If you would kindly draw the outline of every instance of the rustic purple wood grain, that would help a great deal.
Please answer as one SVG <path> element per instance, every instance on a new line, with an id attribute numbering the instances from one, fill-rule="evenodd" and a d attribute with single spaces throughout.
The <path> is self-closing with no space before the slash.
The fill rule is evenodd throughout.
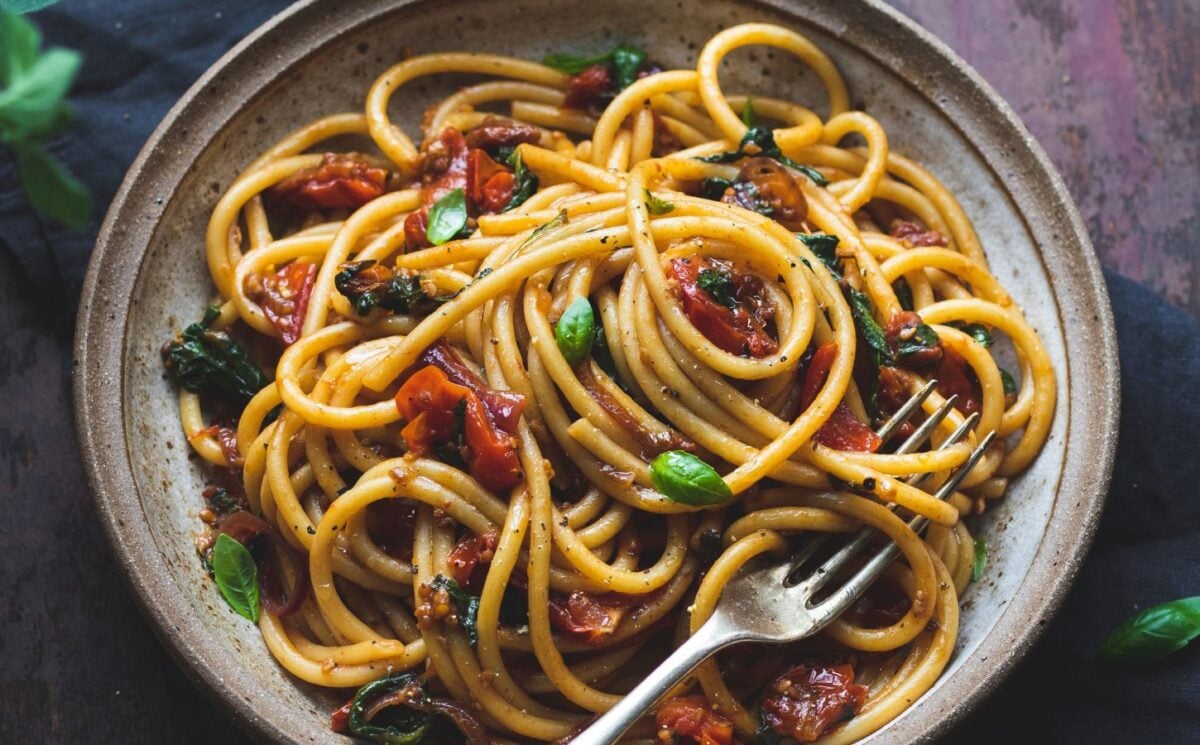
<path id="1" fill-rule="evenodd" d="M 890 0 L 893 5 L 941 38 L 981 73 L 1017 111 L 1062 173 L 1078 205 L 1103 263 L 1149 286 L 1176 305 L 1200 316 L 1200 3 L 1193 0 L 1017 0 L 1013 2 L 981 2 L 977 0 Z"/>

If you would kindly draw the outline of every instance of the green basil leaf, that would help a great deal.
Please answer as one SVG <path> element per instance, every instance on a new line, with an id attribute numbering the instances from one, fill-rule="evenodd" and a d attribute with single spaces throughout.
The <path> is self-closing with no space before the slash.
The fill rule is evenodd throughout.
<path id="1" fill-rule="evenodd" d="M 999 371 L 1005 395 L 1016 395 L 1018 391 L 1018 387 L 1016 382 L 1012 375 L 1008 371 L 1001 367 Z"/>
<path id="2" fill-rule="evenodd" d="M 1107 638 L 1102 647 L 1102 653 L 1106 658 L 1135 662 L 1155 660 L 1182 649 L 1193 639 L 1200 636 L 1200 595 L 1165 603 L 1145 609 L 1124 622 Z"/>
<path id="3" fill-rule="evenodd" d="M 620 44 L 610 54 L 611 67 L 614 74 L 614 81 L 619 92 L 636 81 L 638 73 L 647 56 L 645 51 L 632 45 Z"/>
<path id="4" fill-rule="evenodd" d="M 88 222 L 91 211 L 91 200 L 88 190 L 38 144 L 26 142 L 17 147 L 17 163 L 23 189 L 36 210 L 74 229 L 83 228 Z"/>
<path id="5" fill-rule="evenodd" d="M 8 7 L 9 0 L 5 0 L 0 5 L 0 40 L 0 87 L 6 88 L 11 85 L 15 77 L 24 73 L 36 61 L 38 51 L 41 45 L 41 35 L 35 26 L 18 14 L 26 11 Z"/>
<path id="6" fill-rule="evenodd" d="M 0 11 L 17 14 L 25 14 L 37 11 L 55 4 L 60 0 L 0 0 Z"/>
<path id="7" fill-rule="evenodd" d="M 466 226 L 468 216 L 464 191 L 461 187 L 451 191 L 435 202 L 430 210 L 427 231 L 427 238 L 434 245 L 441 245 L 455 238 Z"/>
<path id="8" fill-rule="evenodd" d="M 434 590 L 446 589 L 455 607 L 455 615 L 457 616 L 459 625 L 466 634 L 471 646 L 475 646 L 478 640 L 477 621 L 480 599 L 466 592 L 456 580 L 437 574 L 430 586 Z"/>
<path id="9" fill-rule="evenodd" d="M 566 209 L 560 209 L 559 213 L 552 219 L 546 223 L 535 228 L 526 239 L 518 248 L 519 251 L 535 241 L 542 236 L 568 223 L 568 215 Z"/>
<path id="10" fill-rule="evenodd" d="M 698 273 L 697 286 L 708 293 L 714 300 L 733 311 L 737 308 L 737 301 L 734 296 L 735 290 L 732 280 L 726 273 L 712 269 L 703 269 Z"/>
<path id="11" fill-rule="evenodd" d="M 579 297 L 570 304 L 555 325 L 554 331 L 557 344 L 565 359 L 574 367 L 590 355 L 596 336 L 596 324 L 593 309 L 587 298 Z"/>
<path id="12" fill-rule="evenodd" d="M 715 201 L 721 201 L 726 191 L 734 185 L 730 180 L 717 177 L 710 177 L 704 179 L 701 184 L 699 196 L 703 198 Z"/>
<path id="13" fill-rule="evenodd" d="M 991 332 L 986 326 L 976 323 L 950 322 L 945 324 L 958 329 L 986 348 L 990 348 L 994 342 Z"/>
<path id="14" fill-rule="evenodd" d="M 544 56 L 542 60 L 543 64 L 566 74 L 577 75 L 585 69 L 596 64 L 605 64 L 611 59 L 612 51 L 604 54 L 588 57 L 566 53 L 551 53 Z"/>
<path id="15" fill-rule="evenodd" d="M 170 378 L 177 384 L 192 392 L 209 394 L 223 398 L 235 404 L 244 405 L 266 385 L 266 376 L 249 358 L 244 348 L 225 333 L 206 330 L 212 318 L 206 314 L 206 322 L 189 325 L 177 339 L 169 343 L 163 350 L 164 364 Z"/>
<path id="16" fill-rule="evenodd" d="M 514 170 L 514 188 L 513 195 L 503 211 L 507 212 L 519 206 L 536 192 L 539 184 L 539 178 L 525 166 L 521 154 L 518 150 L 513 152 L 511 157 L 506 160 Z"/>
<path id="17" fill-rule="evenodd" d="M 915 307 L 914 300 L 911 287 L 905 279 L 901 277 L 894 282 L 893 289 L 902 308 L 907 311 L 913 311 Z"/>
<path id="18" fill-rule="evenodd" d="M 978 582 L 982 578 L 987 562 L 988 555 L 985 541 L 981 538 L 976 538 L 974 542 L 974 554 L 971 578 L 971 582 Z"/>
<path id="19" fill-rule="evenodd" d="M 824 187 L 828 185 L 829 181 L 816 169 L 809 166 L 797 163 L 784 156 L 779 159 L 789 167 L 799 171 L 811 180 L 818 186 Z"/>
<path id="20" fill-rule="evenodd" d="M 409 689 L 414 698 L 421 701 L 428 701 L 428 695 L 425 686 L 418 673 L 409 671 L 391 674 L 362 686 L 350 701 L 348 725 L 353 736 L 382 745 L 418 745 L 426 739 L 434 714 L 418 711 L 402 704 L 389 708 L 396 712 L 389 717 L 389 723 L 381 726 L 366 718 L 366 711 L 372 700 L 399 691 Z"/>
<path id="21" fill-rule="evenodd" d="M 770 128 L 747 124 L 748 128 L 736 150 L 696 158 L 698 160 L 711 163 L 726 163 L 736 161 L 749 155 L 760 155 L 772 158 L 784 165 L 800 172 L 819 186 L 827 186 L 829 182 L 820 172 L 809 166 L 797 163 L 783 154 L 774 139 L 774 130 Z M 748 153 L 746 145 L 754 145 Z"/>
<path id="22" fill-rule="evenodd" d="M 939 346 L 940 339 L 935 331 L 928 324 L 921 323 L 916 328 L 913 336 L 906 340 L 899 340 L 896 356 L 898 360 L 904 360 L 916 354 Z"/>
<path id="23" fill-rule="evenodd" d="M 742 112 L 741 117 L 742 122 L 749 128 L 755 127 L 757 123 L 757 115 L 753 105 L 753 96 L 747 96 Z"/>
<path id="24" fill-rule="evenodd" d="M 257 622 L 259 618 L 259 586 L 255 561 L 246 547 L 226 534 L 220 534 L 216 540 L 213 550 L 212 564 L 216 583 L 221 594 L 234 611 L 250 621 Z"/>
<path id="25" fill-rule="evenodd" d="M 835 278 L 841 280 L 842 272 L 836 252 L 837 247 L 840 242 L 839 236 L 824 233 L 810 234 L 797 233 L 796 235 L 829 269 Z"/>
<path id="26" fill-rule="evenodd" d="M 884 333 L 874 318 L 872 305 L 868 295 L 853 288 L 848 288 L 848 294 L 853 318 L 860 335 L 866 343 L 871 352 L 873 361 L 876 366 L 893 365 L 894 361 Z"/>
<path id="27" fill-rule="evenodd" d="M 708 464 L 694 455 L 681 450 L 672 450 L 661 453 L 651 463 L 651 479 L 656 489 L 675 502 L 695 506 L 713 505 L 725 502 L 732 498 L 732 491 L 722 477 Z"/>
<path id="28" fill-rule="evenodd" d="M 648 189 L 644 189 L 647 208 L 652 215 L 660 215 L 668 213 L 676 209 L 674 204 L 655 195 Z"/>
<path id="29" fill-rule="evenodd" d="M 14 77 L 10 84 L 0 93 L 0 129 L 6 142 L 11 143 L 42 136 L 60 127 L 69 116 L 69 111 L 62 102 L 73 81 L 82 59 L 77 52 L 56 48 L 42 53 L 30 67 Z"/>

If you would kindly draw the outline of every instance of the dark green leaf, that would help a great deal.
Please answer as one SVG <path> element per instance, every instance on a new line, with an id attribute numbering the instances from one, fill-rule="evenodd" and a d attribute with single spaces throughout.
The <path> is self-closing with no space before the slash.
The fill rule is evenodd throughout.
<path id="1" fill-rule="evenodd" d="M 905 279 L 901 276 L 893 285 L 898 301 L 903 309 L 907 311 L 913 311 L 915 306 L 911 287 Z"/>
<path id="2" fill-rule="evenodd" d="M 699 196 L 703 198 L 716 201 L 720 201 L 728 189 L 733 185 L 730 180 L 717 177 L 711 177 L 703 180 L 701 184 Z"/>
<path id="3" fill-rule="evenodd" d="M 748 96 L 744 104 L 741 116 L 741 119 L 748 129 L 756 126 L 757 122 L 757 115 L 753 105 L 753 97 Z"/>
<path id="4" fill-rule="evenodd" d="M 225 533 L 217 537 L 213 550 L 212 563 L 216 583 L 221 594 L 236 613 L 256 623 L 259 617 L 259 589 L 256 564 L 248 549 Z"/>
<path id="5" fill-rule="evenodd" d="M 570 75 L 576 75 L 592 65 L 608 63 L 612 56 L 612 51 L 591 57 L 585 57 L 568 53 L 551 53 L 544 56 L 542 60 L 543 64 Z"/>
<path id="6" fill-rule="evenodd" d="M 652 215 L 660 215 L 668 213 L 675 209 L 675 205 L 672 203 L 656 196 L 648 189 L 644 189 L 647 208 Z"/>
<path id="7" fill-rule="evenodd" d="M 974 323 L 961 326 L 961 330 L 973 338 L 978 343 L 986 348 L 990 348 L 993 344 L 993 338 L 988 328 L 981 324 Z"/>
<path id="8" fill-rule="evenodd" d="M 817 185 L 823 187 L 828 185 L 829 181 L 816 169 L 809 166 L 797 163 L 784 156 L 781 160 L 784 164 L 802 173 Z"/>
<path id="9" fill-rule="evenodd" d="M 759 725 L 751 742 L 754 745 L 781 745 L 785 741 L 784 737 L 779 735 L 766 721 L 760 709 L 759 714 Z"/>
<path id="10" fill-rule="evenodd" d="M 773 129 L 764 126 L 749 126 L 736 150 L 701 157 L 697 160 L 712 163 L 727 163 L 736 161 L 748 156 L 760 155 L 772 158 L 784 165 L 800 172 L 820 186 L 828 186 L 828 180 L 812 167 L 800 164 L 785 156 L 775 142 Z M 751 146 L 747 151 L 747 145 Z"/>
<path id="11" fill-rule="evenodd" d="M 88 223 L 91 210 L 91 199 L 87 189 L 46 152 L 40 144 L 24 142 L 17 146 L 17 163 L 23 188 L 32 205 L 40 212 L 72 228 L 80 229 Z"/>
<path id="12" fill-rule="evenodd" d="M 596 336 L 596 322 L 591 304 L 586 297 L 578 297 L 570 304 L 555 325 L 554 331 L 557 344 L 565 359 L 573 366 L 583 361 L 591 352 Z"/>
<path id="13" fill-rule="evenodd" d="M 860 335 L 871 351 L 872 359 L 875 366 L 892 365 L 894 362 L 884 333 L 874 318 L 872 305 L 868 295 L 853 288 L 849 288 L 848 292 L 850 305 L 855 323 Z"/>
<path id="14" fill-rule="evenodd" d="M 434 579 L 430 586 L 434 591 L 443 589 L 447 591 L 454 606 L 459 625 L 467 635 L 470 645 L 475 646 L 478 640 L 477 621 L 480 599 L 466 592 L 454 579 L 438 574 Z"/>
<path id="15" fill-rule="evenodd" d="M 646 58 L 646 52 L 631 45 L 621 44 L 611 52 L 611 67 L 614 74 L 614 81 L 619 92 L 636 81 L 638 72 Z"/>
<path id="16" fill-rule="evenodd" d="M 518 249 L 523 248 L 536 240 L 543 235 L 560 227 L 568 222 L 568 217 L 566 209 L 561 209 L 555 217 L 546 223 L 533 230 L 529 236 Z"/>
<path id="17" fill-rule="evenodd" d="M 904 360 L 914 355 L 939 346 L 940 340 L 936 332 L 926 324 L 922 323 L 917 326 L 912 337 L 899 340 L 896 356 L 898 360 Z"/>
<path id="18" fill-rule="evenodd" d="M 988 555 L 985 541 L 981 538 L 976 538 L 974 542 L 974 556 L 971 577 L 971 582 L 977 582 L 982 578 L 987 562 Z"/>
<path id="19" fill-rule="evenodd" d="M 466 225 L 468 216 L 464 190 L 459 188 L 451 191 L 435 202 L 430 210 L 426 236 L 433 245 L 441 245 L 457 237 Z"/>
<path id="20" fill-rule="evenodd" d="M 24 14 L 34 12 L 55 4 L 60 0 L 0 0 L 0 11 L 18 14 Z"/>
<path id="21" fill-rule="evenodd" d="M 377 264 L 373 259 L 343 265 L 334 278 L 336 290 L 348 299 L 358 315 L 366 316 L 375 306 L 400 314 L 427 315 L 443 301 L 425 293 L 422 287 L 422 277 L 401 272 L 385 273 L 372 281 L 370 274 L 365 278 L 360 276 Z"/>
<path id="22" fill-rule="evenodd" d="M 1102 653 L 1107 658 L 1133 662 L 1149 661 L 1163 657 L 1185 647 L 1190 641 L 1200 635 L 1200 595 L 1169 602 L 1146 609 L 1121 624 L 1103 644 Z"/>
<path id="23" fill-rule="evenodd" d="M 709 294 L 717 302 L 731 310 L 735 310 L 738 302 L 734 296 L 735 288 L 731 278 L 726 273 L 712 269 L 703 269 L 698 273 L 697 286 Z"/>
<path id="24" fill-rule="evenodd" d="M 427 701 L 428 697 L 423 681 L 417 672 L 401 672 L 388 675 L 365 685 L 356 692 L 350 703 L 348 722 L 350 732 L 356 737 L 382 745 L 418 745 L 426 739 L 434 714 L 420 711 L 401 704 L 389 708 L 395 711 L 386 725 L 375 724 L 366 717 L 367 709 L 373 700 L 400 691 L 408 691 L 410 700 Z"/>
<path id="25" fill-rule="evenodd" d="M 515 150 L 508 161 L 514 171 L 514 189 L 512 197 L 504 209 L 507 212 L 519 206 L 537 191 L 540 179 L 525 166 L 519 150 Z"/>
<path id="26" fill-rule="evenodd" d="M 842 273 L 836 251 L 840 241 L 839 236 L 821 233 L 814 234 L 796 233 L 797 237 L 828 267 L 835 278 L 841 280 Z"/>
<path id="27" fill-rule="evenodd" d="M 617 369 L 609 347 L 602 319 L 597 308 L 593 305 L 593 314 L 596 319 L 595 328 L 596 332 L 592 347 L 591 355 L 599 367 L 624 389 L 625 385 L 619 378 Z"/>
<path id="28" fill-rule="evenodd" d="M 187 327 L 178 339 L 168 344 L 163 352 L 167 372 L 175 383 L 192 392 L 215 395 L 236 404 L 244 405 L 266 385 L 266 379 L 261 370 L 249 359 L 245 350 L 225 333 L 209 331 L 198 322 Z"/>
<path id="29" fill-rule="evenodd" d="M 651 463 L 651 480 L 656 489 L 673 501 L 694 506 L 713 505 L 728 501 L 733 495 L 728 485 L 710 465 L 694 455 L 681 450 L 671 450 L 660 454 Z"/>
<path id="30" fill-rule="evenodd" d="M 36 61 L 41 42 L 40 34 L 34 24 L 16 14 L 23 12 L 14 8 L 8 8 L 6 4 L 9 0 L 5 0 L 0 6 L 4 10 L 0 12 L 0 88 L 7 88 L 16 76 L 23 74 Z"/>
<path id="31" fill-rule="evenodd" d="M 1001 367 L 999 370 L 1004 392 L 1006 396 L 1012 395 L 1016 395 L 1018 391 L 1018 387 L 1016 382 L 1012 375 L 1008 371 Z"/>

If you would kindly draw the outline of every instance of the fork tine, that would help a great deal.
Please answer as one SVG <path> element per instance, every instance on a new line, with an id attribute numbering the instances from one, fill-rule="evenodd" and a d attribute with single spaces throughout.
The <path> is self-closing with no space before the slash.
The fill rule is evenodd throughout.
<path id="1" fill-rule="evenodd" d="M 885 547 L 871 559 L 828 598 L 809 610 L 820 623 L 826 623 L 841 614 L 853 601 L 859 597 L 882 572 L 901 553 L 895 542 L 889 541 Z M 997 433 L 993 431 L 984 437 L 963 464 L 935 495 L 939 499 L 947 498 L 984 455 L 995 439 Z M 915 532 L 922 530 L 929 521 L 925 517 L 917 515 L 907 524 Z M 823 575 L 813 575 L 820 577 L 829 577 L 829 573 Z"/>
<path id="2" fill-rule="evenodd" d="M 976 412 L 968 417 L 944 442 L 941 447 L 944 448 L 958 443 L 966 437 L 970 430 L 974 428 L 980 418 L 980 413 Z M 920 473 L 910 476 L 905 482 L 912 486 L 918 486 L 926 480 L 931 474 L 927 473 Z"/>
<path id="3" fill-rule="evenodd" d="M 925 441 L 952 410 L 957 400 L 957 393 L 948 398 L 928 419 L 915 429 L 913 433 L 895 450 L 896 454 L 905 454 L 913 451 Z"/>
<path id="4" fill-rule="evenodd" d="M 929 380 L 922 388 L 902 405 L 875 433 L 884 441 L 888 440 L 895 432 L 902 425 L 910 418 L 931 394 L 937 385 L 937 380 Z"/>

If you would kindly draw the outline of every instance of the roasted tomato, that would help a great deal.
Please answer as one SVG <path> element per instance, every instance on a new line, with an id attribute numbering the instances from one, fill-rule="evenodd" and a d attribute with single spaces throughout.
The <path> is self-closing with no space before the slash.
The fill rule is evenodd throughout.
<path id="1" fill-rule="evenodd" d="M 469 150 L 467 169 L 467 198 L 479 213 L 497 213 L 502 211 L 511 201 L 515 187 L 515 180 L 512 172 L 492 159 L 483 149 L 475 148 Z"/>
<path id="2" fill-rule="evenodd" d="M 260 306 L 268 319 L 276 329 L 285 345 L 290 345 L 299 339 L 317 271 L 317 264 L 292 262 L 272 274 L 259 275 L 253 281 L 253 286 L 247 288 L 249 294 Z"/>
<path id="3" fill-rule="evenodd" d="M 899 410 L 912 394 L 913 374 L 900 368 L 889 366 L 881 366 L 878 371 L 877 385 L 879 413 L 882 418 L 886 419 Z M 919 411 L 912 417 L 903 423 L 897 431 L 895 435 L 901 442 L 910 435 L 924 418 L 923 413 Z"/>
<path id="4" fill-rule="evenodd" d="M 786 673 L 775 681 L 762 705 L 763 721 L 778 734 L 803 742 L 814 742 L 837 723 L 853 717 L 864 704 L 867 694 L 867 687 L 853 683 L 855 670 L 849 665 L 827 667 L 802 665 Z"/>
<path id="5" fill-rule="evenodd" d="M 656 712 L 656 723 L 667 737 L 659 737 L 665 741 L 670 735 L 687 738 L 699 745 L 731 745 L 733 740 L 733 728 L 731 722 L 715 713 L 704 695 L 693 695 L 669 699 L 659 706 Z"/>
<path id="6" fill-rule="evenodd" d="M 498 534 L 494 531 L 490 531 L 480 535 L 470 535 L 459 541 L 450 553 L 447 562 L 452 576 L 463 588 L 472 587 L 475 571 L 478 567 L 491 563 L 498 540 Z"/>
<path id="7" fill-rule="evenodd" d="M 427 236 L 428 213 L 431 206 L 448 193 L 458 188 L 467 189 L 468 147 L 462 134 L 457 128 L 447 127 L 441 133 L 424 144 L 420 168 L 422 185 L 420 193 L 422 206 L 407 217 L 404 226 L 408 249 L 420 248 L 430 245 Z"/>
<path id="8" fill-rule="evenodd" d="M 330 713 L 330 725 L 333 732 L 340 733 L 345 733 L 349 731 L 349 721 L 350 711 L 353 700 L 352 699 Z"/>
<path id="9" fill-rule="evenodd" d="M 424 366 L 411 375 L 396 394 L 395 401 L 398 409 L 407 422 L 401 433 L 413 453 L 427 455 L 443 445 L 457 450 L 473 476 L 486 488 L 497 491 L 513 486 L 520 479 L 521 471 L 516 452 L 515 428 L 525 404 L 525 398 L 518 394 L 490 389 L 465 365 L 450 346 L 442 341 L 422 354 Z"/>
<path id="10" fill-rule="evenodd" d="M 937 231 L 926 229 L 914 222 L 898 219 L 891 221 L 889 231 L 892 236 L 911 247 L 944 246 L 948 245 L 947 238 Z"/>
<path id="11" fill-rule="evenodd" d="M 541 133 L 536 127 L 489 115 L 479 124 L 466 133 L 465 142 L 469 148 L 481 148 L 493 153 L 500 147 L 515 147 L 520 144 L 529 143 L 538 143 L 541 139 Z"/>
<path id="12" fill-rule="evenodd" d="M 751 209 L 768 215 L 790 230 L 799 230 L 803 228 L 807 212 L 807 201 L 796 178 L 782 165 L 770 157 L 754 157 L 746 160 L 742 166 L 734 185 L 735 193 L 739 184 L 752 184 L 755 188 L 760 205 Z M 734 203 L 742 203 L 742 199 Z"/>
<path id="13" fill-rule="evenodd" d="M 582 591 L 577 591 L 570 594 L 565 600 L 552 594 L 550 602 L 550 617 L 553 625 L 581 643 L 593 646 L 602 645 L 612 636 L 633 601 L 628 597 L 612 593 L 599 596 L 594 596 Z"/>
<path id="14" fill-rule="evenodd" d="M 847 451 L 875 452 L 883 442 L 869 427 L 858 419 L 845 403 L 841 401 L 830 417 L 815 434 L 814 439 L 821 444 L 832 449 Z M 837 346 L 835 342 L 828 342 L 819 346 L 809 361 L 802 385 L 801 405 L 804 410 L 808 408 L 824 384 L 836 356 Z"/>
<path id="15" fill-rule="evenodd" d="M 277 196 L 297 206 L 308 209 L 348 208 L 356 209 L 384 193 L 388 176 L 386 169 L 371 165 L 363 155 L 355 153 L 325 153 L 322 163 L 318 166 L 300 171 L 278 183 L 272 191 Z"/>
<path id="16" fill-rule="evenodd" d="M 602 64 L 596 64 L 586 68 L 578 74 L 572 77 L 564 99 L 564 106 L 570 108 L 585 109 L 592 105 L 599 103 L 604 96 L 614 91 L 614 84 L 608 67 Z"/>
<path id="17" fill-rule="evenodd" d="M 216 440 L 229 468 L 240 468 L 244 463 L 244 458 L 239 450 L 236 428 L 220 424 L 213 424 L 197 432 L 195 436 L 208 435 Z"/>
<path id="18" fill-rule="evenodd" d="M 963 357 L 951 348 L 944 348 L 944 353 L 940 362 L 930 376 L 938 381 L 937 390 L 944 398 L 957 394 L 956 408 L 968 415 L 973 414 L 980 410 L 982 402 L 982 391 L 974 372 Z"/>
<path id="19" fill-rule="evenodd" d="M 727 263 L 698 255 L 671 260 L 669 274 L 677 283 L 684 311 L 694 326 L 716 346 L 732 354 L 762 358 L 778 352 L 778 343 L 766 332 L 766 324 L 774 318 L 774 309 L 766 300 L 761 279 L 752 274 L 739 271 Z"/>

